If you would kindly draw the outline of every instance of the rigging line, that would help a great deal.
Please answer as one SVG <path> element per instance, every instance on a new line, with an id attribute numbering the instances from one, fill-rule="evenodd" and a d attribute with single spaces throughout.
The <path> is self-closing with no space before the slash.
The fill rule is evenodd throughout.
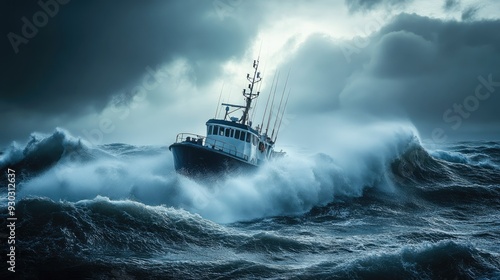
<path id="1" fill-rule="evenodd" d="M 257 61 L 258 60 L 260 59 L 261 49 L 262 51 L 263 40 L 261 40 L 259 51 L 258 57 Z"/>
<path id="2" fill-rule="evenodd" d="M 284 96 L 285 96 L 287 84 L 288 82 L 291 69 L 290 67 L 289 70 L 287 74 L 287 76 L 283 90 L 279 105 L 278 110 L 276 114 L 275 122 L 274 123 L 272 132 L 271 136 L 271 140 L 273 138 L 276 127 L 276 126 L 278 122 L 279 117 L 282 104 Z"/>
<path id="3" fill-rule="evenodd" d="M 274 89 L 273 96 L 270 108 L 269 117 L 268 115 L 268 120 L 266 128 L 266 132 L 265 134 L 267 135 L 270 124 L 270 122 L 272 118 L 272 114 L 274 103 L 277 87 L 278 87 L 279 75 L 278 76 L 278 77 L 275 88 Z"/>
<path id="4" fill-rule="evenodd" d="M 282 122 L 284 115 L 284 113 L 286 109 L 290 95 L 291 95 L 291 89 L 289 89 L 289 94 L 288 92 L 287 98 L 285 102 L 284 107 L 281 118 L 280 119 L 280 120 L 277 131 L 276 136 L 274 140 L 274 142 L 276 142 L 279 132 Z"/>
<path id="5" fill-rule="evenodd" d="M 224 83 L 225 84 L 223 81 L 222 86 L 219 96 L 218 102 L 216 107 L 215 118 L 214 116 L 215 120 L 217 117 L 220 105 L 220 102 L 224 87 Z"/>
<path id="6" fill-rule="evenodd" d="M 261 132 L 263 128 L 263 125 L 268 106 L 274 85 L 275 84 L 276 76 L 279 75 L 278 72 L 278 70 L 276 69 L 274 74 L 272 83 L 269 94 L 266 104 L 265 110 L 263 115 L 262 120 L 260 127 Z"/>

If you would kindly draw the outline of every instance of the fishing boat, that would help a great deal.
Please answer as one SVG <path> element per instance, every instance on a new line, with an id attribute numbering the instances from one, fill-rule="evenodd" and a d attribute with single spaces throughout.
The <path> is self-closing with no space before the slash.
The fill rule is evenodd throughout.
<path id="1" fill-rule="evenodd" d="M 270 128 L 271 120 L 273 116 L 272 111 L 276 93 L 277 81 L 271 88 L 271 92 L 274 85 L 274 94 L 269 94 L 261 125 L 253 126 L 251 111 L 253 102 L 261 94 L 255 87 L 262 79 L 261 74 L 258 70 L 259 66 L 259 59 L 253 61 L 253 75 L 247 74 L 248 86 L 243 92 L 245 103 L 241 105 L 222 103 L 221 107 L 225 109 L 224 118 L 217 118 L 218 106 L 215 117 L 206 121 L 206 136 L 188 133 L 179 133 L 174 144 L 168 146 L 173 155 L 175 170 L 179 173 L 191 177 L 202 177 L 244 171 L 253 170 L 274 158 L 284 156 L 284 151 L 274 151 L 275 144 L 288 99 L 289 93 L 282 109 L 283 96 L 285 96 L 286 82 L 282 94 L 278 111 L 274 116 L 274 127 Z M 268 107 L 270 108 L 266 126 L 264 122 Z M 233 115 L 242 111 L 241 118 Z M 269 107 L 270 95 L 273 95 L 272 101 Z"/>

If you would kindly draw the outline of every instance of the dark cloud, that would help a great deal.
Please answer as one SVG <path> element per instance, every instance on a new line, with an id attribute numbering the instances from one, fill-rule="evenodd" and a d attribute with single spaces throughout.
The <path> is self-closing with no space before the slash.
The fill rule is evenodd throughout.
<path id="1" fill-rule="evenodd" d="M 484 21 L 462 22 L 433 19 L 416 15 L 403 14 L 398 16 L 378 32 L 366 38 L 362 44 L 354 40 L 344 44 L 316 35 L 305 42 L 291 63 L 301 67 L 300 84 L 311 80 L 316 82 L 307 82 L 309 88 L 299 86 L 298 95 L 305 99 L 310 98 L 314 104 L 323 108 L 351 108 L 368 112 L 378 116 L 399 116 L 408 118 L 416 124 L 424 137 L 429 137 L 436 128 L 444 130 L 447 136 L 462 137 L 485 128 L 483 134 L 490 132 L 498 137 L 500 125 L 500 116 L 497 111 L 500 104 L 500 34 L 495 31 L 500 29 L 500 21 Z M 314 107 L 303 105 L 301 110 L 313 112 Z"/>
<path id="2" fill-rule="evenodd" d="M 469 6 L 462 12 L 461 19 L 464 21 L 471 20 L 475 19 L 476 16 L 478 11 L 479 11 L 479 7 L 475 6 Z"/>
<path id="3" fill-rule="evenodd" d="M 292 88 L 293 92 L 293 101 L 290 105 L 289 110 L 291 112 L 299 111 L 304 112 L 325 112 L 340 108 L 340 104 L 338 96 L 346 84 L 347 80 L 363 60 L 367 59 L 366 54 L 352 56 L 352 63 L 346 63 L 346 58 L 342 49 L 342 42 L 336 41 L 331 37 L 321 34 L 313 34 L 305 41 L 294 55 L 294 58 L 283 64 L 280 68 L 282 72 L 287 69 L 291 69 L 291 76 L 289 84 Z"/>
<path id="4" fill-rule="evenodd" d="M 443 9 L 446 11 L 451 11 L 456 9 L 461 5 L 460 0 L 445 0 L 445 2 L 443 6 Z"/>
<path id="5" fill-rule="evenodd" d="M 373 51 L 372 57 L 368 69 L 372 76 L 380 78 L 403 79 L 409 77 L 428 74 L 433 70 L 434 62 L 437 57 L 437 52 L 433 47 L 432 43 L 413 33 L 405 31 L 397 31 L 386 34 L 380 38 Z"/>
<path id="6" fill-rule="evenodd" d="M 3 37 L 0 47 L 2 58 L 0 81 L 0 110 L 21 112 L 26 110 L 34 114 L 54 116 L 73 115 L 102 110 L 117 92 L 129 88 L 148 72 L 147 67 L 156 70 L 157 66 L 181 58 L 186 60 L 192 68 L 192 80 L 199 85 L 205 83 L 220 71 L 219 62 L 243 53 L 257 29 L 254 22 L 246 22 L 237 15 L 245 8 L 227 6 L 217 7 L 210 1 L 151 1 L 143 2 L 128 0 L 118 2 L 110 1 L 70 1 L 64 5 L 54 0 L 47 0 L 39 2 L 56 4 L 49 7 L 53 12 L 53 16 L 46 16 L 48 22 L 44 23 L 43 8 L 35 1 L 3 1 L 0 8 L 2 21 L 1 33 Z M 25 29 L 29 37 L 26 43 L 12 45 L 7 36 L 11 32 L 23 37 L 24 16 L 32 24 L 34 19 L 39 24 L 38 30 Z"/>
<path id="7" fill-rule="evenodd" d="M 399 6 L 403 6 L 413 1 L 414 0 L 345 0 L 345 2 L 350 12 L 355 12 L 372 10 L 381 6 L 390 7 Z"/>

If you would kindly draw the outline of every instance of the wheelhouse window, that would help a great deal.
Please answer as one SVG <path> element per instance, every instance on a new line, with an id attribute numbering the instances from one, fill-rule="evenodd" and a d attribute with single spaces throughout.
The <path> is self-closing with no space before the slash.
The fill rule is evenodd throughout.
<path id="1" fill-rule="evenodd" d="M 213 130 L 213 134 L 216 135 L 220 134 L 219 133 L 219 127 L 216 125 L 215 125 Z"/>
<path id="2" fill-rule="evenodd" d="M 240 137 L 240 130 L 236 130 L 235 133 L 235 134 L 234 138 L 239 139 Z"/>
<path id="3" fill-rule="evenodd" d="M 245 141 L 245 134 L 247 134 L 243 131 L 241 131 L 240 138 L 241 141 Z"/>
<path id="4" fill-rule="evenodd" d="M 251 134 L 249 133 L 247 133 L 246 138 L 246 142 L 250 143 L 251 139 Z"/>
<path id="5" fill-rule="evenodd" d="M 231 129 L 227 128 L 225 130 L 225 136 L 228 137 L 230 136 Z"/>
<path id="6" fill-rule="evenodd" d="M 211 135 L 213 130 L 213 126 L 209 126 L 208 128 L 208 132 L 207 135 Z"/>

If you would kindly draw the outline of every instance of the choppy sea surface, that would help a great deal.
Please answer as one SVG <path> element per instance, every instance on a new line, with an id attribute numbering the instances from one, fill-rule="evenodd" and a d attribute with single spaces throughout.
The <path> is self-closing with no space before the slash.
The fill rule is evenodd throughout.
<path id="1" fill-rule="evenodd" d="M 27 144 L 11 144 L 0 156 L 0 208 L 2 235 L 0 248 L 2 259 L 0 278 L 39 279 L 359 279 L 500 279 L 500 142 L 463 142 L 426 146 L 414 136 L 396 137 L 381 146 L 363 150 L 347 160 L 324 152 L 292 153 L 263 167 L 253 174 L 233 174 L 205 182 L 193 181 L 174 173 L 172 157 L 167 147 L 114 144 L 94 146 L 79 140 L 61 129 L 50 135 L 33 135 Z M 9 266 L 9 217 L 15 217 L 15 273 L 8 271 Z M 13 215 L 8 214 L 8 168 L 15 171 L 15 209 Z"/>

